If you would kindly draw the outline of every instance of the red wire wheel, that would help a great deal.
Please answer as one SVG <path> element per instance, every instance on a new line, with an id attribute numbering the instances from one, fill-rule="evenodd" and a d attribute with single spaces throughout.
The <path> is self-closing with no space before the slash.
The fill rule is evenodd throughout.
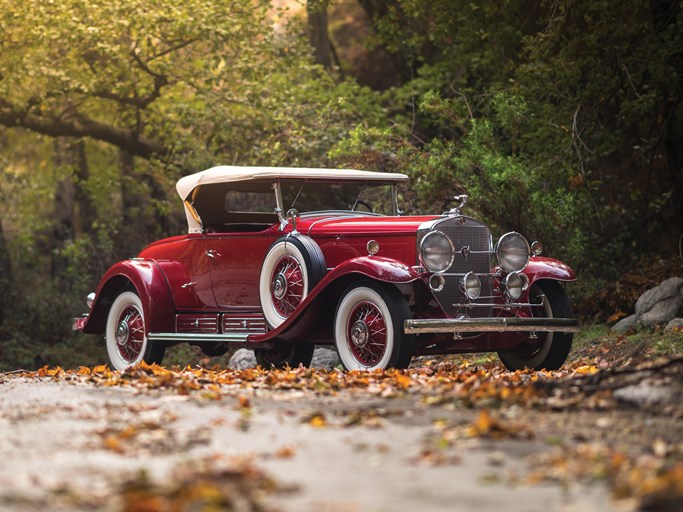
<path id="1" fill-rule="evenodd" d="M 132 363 L 136 361 L 142 352 L 145 340 L 144 329 L 144 322 L 142 314 L 136 305 L 131 305 L 120 313 L 116 329 L 116 346 L 121 357 L 127 362 Z"/>
<path id="2" fill-rule="evenodd" d="M 354 308 L 349 316 L 347 327 L 347 338 L 350 342 L 349 346 L 353 355 L 358 362 L 364 366 L 371 367 L 376 366 L 381 360 L 387 349 L 387 328 L 383 314 L 374 303 L 366 301 L 360 303 Z"/>
<path id="3" fill-rule="evenodd" d="M 304 296 L 305 292 L 303 271 L 300 263 L 296 258 L 289 254 L 280 258 L 274 267 L 271 278 L 271 299 L 274 307 L 278 314 L 285 318 L 289 316 L 300 303 Z"/>

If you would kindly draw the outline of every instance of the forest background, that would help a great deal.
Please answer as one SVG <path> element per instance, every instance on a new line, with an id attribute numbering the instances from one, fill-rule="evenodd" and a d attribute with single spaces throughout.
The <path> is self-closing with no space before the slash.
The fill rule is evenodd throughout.
<path id="1" fill-rule="evenodd" d="M 84 297 L 113 262 L 133 255 L 155 238 L 184 232 L 185 219 L 173 186 L 178 177 L 219 164 L 334 167 L 403 172 L 412 176 L 411 186 L 401 192 L 404 212 L 441 213 L 454 194 L 469 193 L 468 213 L 490 223 L 496 236 L 513 229 L 544 243 L 546 254 L 567 261 L 579 274 L 579 282 L 567 287 L 577 310 L 585 322 L 607 322 L 629 313 L 638 294 L 667 276 L 683 273 L 683 16 L 679 0 L 511 0 L 474 2 L 457 0 L 312 0 L 307 2 L 248 0 L 129 0 L 113 3 L 101 0 L 0 1 L 0 370 L 56 364 L 93 364 L 101 348 L 90 338 L 70 332 L 70 319 L 84 310 Z"/>

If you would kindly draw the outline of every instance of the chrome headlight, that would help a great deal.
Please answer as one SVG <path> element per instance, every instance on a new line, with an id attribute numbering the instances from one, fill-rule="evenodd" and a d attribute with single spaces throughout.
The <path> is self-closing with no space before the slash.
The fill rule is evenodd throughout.
<path id="1" fill-rule="evenodd" d="M 528 264 L 530 257 L 530 247 L 528 242 L 523 236 L 516 232 L 511 232 L 502 236 L 499 240 L 496 247 L 496 257 L 502 269 L 506 272 L 517 272 L 523 270 Z"/>
<path id="2" fill-rule="evenodd" d="M 420 244 L 420 259 L 422 263 L 429 271 L 437 273 L 446 271 L 452 264 L 454 257 L 454 248 L 450 239 L 441 231 L 436 230 L 430 232 L 425 235 Z"/>

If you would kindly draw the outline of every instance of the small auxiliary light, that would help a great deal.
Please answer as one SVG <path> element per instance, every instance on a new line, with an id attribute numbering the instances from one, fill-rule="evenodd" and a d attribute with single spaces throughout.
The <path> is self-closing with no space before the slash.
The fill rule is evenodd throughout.
<path id="1" fill-rule="evenodd" d="M 538 241 L 534 241 L 531 245 L 531 250 L 534 256 L 538 256 L 542 253 L 543 249 L 543 247 L 542 243 Z"/>
<path id="2" fill-rule="evenodd" d="M 380 246 L 378 242 L 374 240 L 371 240 L 367 242 L 366 248 L 370 256 L 373 256 L 379 252 Z"/>
<path id="3" fill-rule="evenodd" d="M 433 274 L 429 280 L 429 286 L 434 292 L 438 292 L 442 291 L 445 285 L 445 279 L 442 275 L 438 274 Z"/>

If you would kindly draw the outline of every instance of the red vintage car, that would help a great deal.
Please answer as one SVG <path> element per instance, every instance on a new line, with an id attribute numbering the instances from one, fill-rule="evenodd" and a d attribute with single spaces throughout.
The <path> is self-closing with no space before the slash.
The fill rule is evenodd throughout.
<path id="1" fill-rule="evenodd" d="M 540 257 L 541 245 L 511 231 L 494 242 L 488 225 L 461 213 L 467 196 L 457 196 L 458 206 L 440 215 L 402 216 L 398 206 L 396 186 L 409 180 L 406 175 L 352 170 L 219 166 L 180 179 L 176 186 L 187 215 L 189 233 L 153 242 L 135 258 L 116 263 L 102 278 L 95 293 L 88 296 L 89 313 L 75 320 L 74 328 L 90 334 L 104 334 L 111 367 L 121 370 L 141 361 L 161 364 L 166 347 L 183 342 L 199 346 L 207 355 L 220 355 L 233 346 L 252 348 L 262 367 L 309 365 L 315 345 L 334 345 L 346 370 L 365 370 L 407 367 L 414 355 L 496 351 L 507 369 L 536 368 L 557 369 L 566 361 L 578 325 L 560 282 L 576 280 L 573 270 L 558 260 Z"/>

